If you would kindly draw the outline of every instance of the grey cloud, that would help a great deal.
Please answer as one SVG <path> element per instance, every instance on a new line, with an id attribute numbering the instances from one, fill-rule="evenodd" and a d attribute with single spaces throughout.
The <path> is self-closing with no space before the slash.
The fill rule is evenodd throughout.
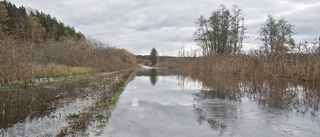
<path id="1" fill-rule="evenodd" d="M 222 4 L 226 5 L 230 10 L 232 5 L 237 5 L 243 12 L 247 28 L 247 34 L 248 38 L 244 41 L 247 47 L 257 47 L 260 43 L 256 39 L 258 36 L 257 32 L 266 19 L 269 14 L 273 15 L 278 19 L 283 15 L 292 24 L 296 26 L 294 30 L 298 33 L 295 37 L 297 41 L 311 40 L 320 34 L 320 14 L 317 13 L 320 6 L 318 0 L 288 0 L 284 1 L 274 0 L 243 0 L 239 1 L 229 0 L 170 0 L 54 0 L 11 0 L 14 4 L 28 6 L 43 11 L 50 14 L 65 23 L 75 27 L 75 29 L 80 31 L 86 35 L 111 44 L 117 47 L 126 49 L 131 52 L 137 54 L 149 54 L 151 48 L 156 47 L 158 51 L 165 51 L 167 55 L 177 55 L 182 43 L 185 43 L 189 50 L 194 44 L 192 35 L 195 27 L 194 23 L 200 15 L 207 17 Z"/>

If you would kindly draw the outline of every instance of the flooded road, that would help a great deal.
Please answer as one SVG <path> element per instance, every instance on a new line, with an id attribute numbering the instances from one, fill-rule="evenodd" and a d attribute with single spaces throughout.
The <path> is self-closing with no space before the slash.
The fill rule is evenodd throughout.
<path id="1" fill-rule="evenodd" d="M 120 98 L 116 108 L 112 113 L 108 123 L 100 136 L 112 136 L 116 137 L 121 136 L 139 137 L 160 136 L 234 136 L 317 136 L 320 134 L 319 101 L 319 96 L 320 88 L 318 84 L 305 82 L 304 83 L 285 80 L 266 79 L 262 80 L 252 79 L 241 79 L 234 76 L 219 74 L 198 74 L 194 76 L 183 75 L 170 72 L 165 72 L 158 70 L 151 70 L 147 71 L 139 72 L 133 81 L 129 83 Z"/>
<path id="2" fill-rule="evenodd" d="M 183 137 L 190 136 L 296 136 L 314 137 L 320 134 L 320 83 L 305 82 L 279 79 L 246 79 L 231 75 L 216 73 L 195 73 L 190 75 L 179 72 L 142 68 L 128 78 L 127 74 L 107 74 L 82 78 L 61 82 L 43 84 L 20 89 L 4 90 L 0 91 L 0 136 L 69 136 L 83 136 L 142 137 L 157 136 L 155 137 L 179 136 Z M 122 83 L 118 79 L 125 79 L 132 80 L 125 87 L 121 87 Z"/>

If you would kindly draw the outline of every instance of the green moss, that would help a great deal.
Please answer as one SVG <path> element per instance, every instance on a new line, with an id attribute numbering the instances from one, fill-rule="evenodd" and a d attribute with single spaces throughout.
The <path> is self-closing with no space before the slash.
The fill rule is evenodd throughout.
<path id="1" fill-rule="evenodd" d="M 69 119 L 71 119 L 80 118 L 78 117 L 82 114 L 78 113 L 80 114 L 70 114 L 66 117 Z"/>
<path id="2" fill-rule="evenodd" d="M 97 115 L 96 118 L 101 119 L 105 117 L 102 115 Z"/>

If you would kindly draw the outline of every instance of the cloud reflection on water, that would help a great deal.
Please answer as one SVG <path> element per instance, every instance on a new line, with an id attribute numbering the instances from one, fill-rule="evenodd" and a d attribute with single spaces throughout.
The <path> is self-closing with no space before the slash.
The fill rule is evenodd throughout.
<path id="1" fill-rule="evenodd" d="M 283 80 L 279 79 L 244 79 L 232 75 L 199 73 L 191 76 L 176 73 L 172 71 L 166 72 L 159 70 L 152 72 L 158 74 L 156 84 L 152 84 L 153 75 L 150 75 L 150 71 L 138 72 L 136 79 L 128 84 L 124 92 L 121 96 L 117 109 L 112 114 L 112 118 L 109 124 L 110 128 L 106 128 L 105 134 L 113 135 L 144 136 L 210 136 L 214 135 L 225 136 L 289 136 L 293 135 L 300 136 L 313 136 L 320 133 L 317 128 L 320 124 L 318 116 L 319 112 L 317 108 L 319 105 L 319 87 L 308 83 Z M 131 98 L 139 98 L 139 107 L 131 107 Z M 120 127 L 128 127 L 126 130 Z"/>

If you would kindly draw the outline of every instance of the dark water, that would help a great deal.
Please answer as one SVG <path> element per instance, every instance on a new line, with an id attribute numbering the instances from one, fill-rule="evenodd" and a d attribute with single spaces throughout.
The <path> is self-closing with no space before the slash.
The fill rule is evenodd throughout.
<path id="1" fill-rule="evenodd" d="M 316 136 L 320 135 L 320 118 L 319 116 L 320 88 L 318 83 L 290 81 L 288 80 L 274 79 L 243 79 L 233 76 L 221 74 L 212 74 L 200 73 L 189 76 L 172 72 L 165 72 L 158 70 L 139 71 L 133 82 L 129 83 L 121 96 L 116 108 L 112 113 L 111 117 L 101 136 L 125 136 L 136 137 L 163 136 L 179 136 L 183 137 L 188 136 Z"/>

